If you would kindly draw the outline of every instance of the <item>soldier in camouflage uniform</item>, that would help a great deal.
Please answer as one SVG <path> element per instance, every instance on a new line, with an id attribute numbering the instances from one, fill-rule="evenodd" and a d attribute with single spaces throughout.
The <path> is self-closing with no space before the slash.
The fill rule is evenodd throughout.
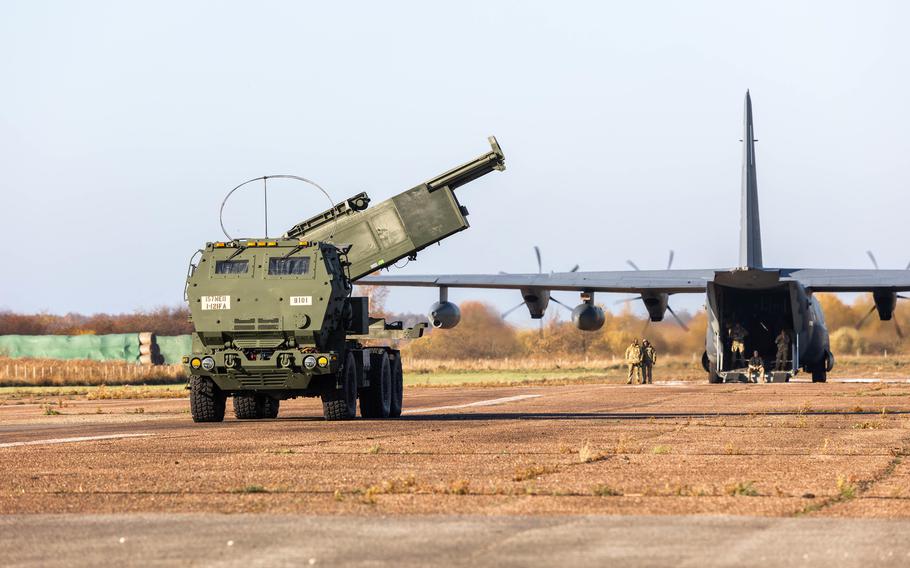
<path id="1" fill-rule="evenodd" d="M 641 364 L 643 378 L 642 382 L 645 384 L 652 384 L 653 380 L 652 375 L 652 371 L 653 367 L 656 363 L 656 350 L 646 338 L 642 343 L 642 366 Z"/>
<path id="2" fill-rule="evenodd" d="M 642 379 L 642 349 L 637 338 L 635 339 L 627 349 L 625 353 L 625 359 L 628 366 L 628 377 L 627 384 L 640 383 Z"/>
<path id="3" fill-rule="evenodd" d="M 750 381 L 756 383 L 765 379 L 765 373 L 764 362 L 757 351 L 754 351 L 753 356 L 748 361 L 748 376 Z"/>
<path id="4" fill-rule="evenodd" d="M 731 357 L 732 355 L 732 364 L 734 368 L 740 368 L 746 365 L 745 348 L 745 339 L 749 332 L 738 322 L 729 330 Z"/>
<path id="5" fill-rule="evenodd" d="M 775 363 L 775 371 L 787 371 L 787 365 L 790 355 L 790 338 L 786 330 L 782 329 L 777 337 L 775 341 L 777 348 Z"/>

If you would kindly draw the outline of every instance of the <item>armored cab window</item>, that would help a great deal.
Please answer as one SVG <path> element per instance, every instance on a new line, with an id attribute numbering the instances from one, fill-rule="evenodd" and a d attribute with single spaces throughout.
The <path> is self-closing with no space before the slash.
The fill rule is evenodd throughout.
<path id="1" fill-rule="evenodd" d="M 304 275 L 308 273 L 310 268 L 310 257 L 287 257 L 269 258 L 269 275 L 274 275 L 278 276 L 287 275 Z"/>
<path id="2" fill-rule="evenodd" d="M 248 260 L 217 260 L 215 267 L 215 274 L 244 274 L 248 272 L 248 267 L 249 263 Z"/>

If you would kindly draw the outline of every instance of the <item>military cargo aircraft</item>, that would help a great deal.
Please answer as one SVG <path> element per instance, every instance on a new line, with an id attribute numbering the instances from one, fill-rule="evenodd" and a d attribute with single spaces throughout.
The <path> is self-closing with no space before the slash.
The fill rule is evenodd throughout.
<path id="1" fill-rule="evenodd" d="M 745 95 L 741 200 L 740 266 L 729 269 L 683 269 L 586 272 L 582 271 L 542 274 L 406 275 L 380 275 L 362 279 L 359 283 L 392 286 L 439 287 L 440 300 L 431 307 L 430 322 L 436 328 L 452 328 L 460 319 L 459 308 L 447 299 L 448 288 L 516 289 L 520 292 L 533 319 L 542 317 L 549 303 L 551 291 L 580 291 L 581 302 L 573 311 L 573 321 L 580 330 L 592 331 L 600 329 L 604 322 L 604 312 L 594 303 L 595 293 L 635 293 L 642 300 L 651 321 L 663 321 L 671 294 L 706 293 L 707 329 L 702 363 L 711 383 L 742 380 L 747 376 L 740 360 L 736 365 L 731 348 L 731 332 L 737 323 L 746 330 L 745 351 L 749 354 L 757 350 L 766 362 L 774 359 L 777 351 L 775 339 L 782 330 L 789 336 L 790 357 L 783 372 L 770 374 L 767 380 L 787 380 L 802 369 L 811 375 L 813 382 L 824 382 L 834 363 L 823 313 L 815 292 L 871 292 L 880 320 L 891 320 L 900 291 L 910 290 L 910 270 L 774 268 L 764 266 L 762 255 L 751 95 Z"/>

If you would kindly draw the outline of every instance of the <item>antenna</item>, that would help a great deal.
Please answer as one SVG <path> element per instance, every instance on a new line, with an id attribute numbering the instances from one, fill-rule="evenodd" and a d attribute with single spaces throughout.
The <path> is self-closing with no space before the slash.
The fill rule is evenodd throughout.
<path id="1" fill-rule="evenodd" d="M 316 183 L 306 178 L 298 176 L 286 174 L 273 175 L 257 177 L 246 181 L 238 185 L 229 191 L 223 200 L 219 212 L 219 220 L 222 231 L 227 239 L 231 241 L 236 240 L 229 235 L 225 227 L 223 216 L 225 206 L 227 202 L 234 193 L 241 188 L 256 181 L 263 180 L 265 215 L 264 219 L 265 223 L 265 237 L 268 238 L 268 211 L 267 188 L 267 180 L 271 178 L 276 179 L 287 179 L 299 181 L 313 186 L 323 194 L 329 203 L 331 207 L 334 202 L 328 192 Z M 337 227 L 337 216 L 333 209 L 329 209 L 332 214 L 331 220 L 334 224 L 333 226 Z M 334 228 L 330 237 L 334 237 Z"/>

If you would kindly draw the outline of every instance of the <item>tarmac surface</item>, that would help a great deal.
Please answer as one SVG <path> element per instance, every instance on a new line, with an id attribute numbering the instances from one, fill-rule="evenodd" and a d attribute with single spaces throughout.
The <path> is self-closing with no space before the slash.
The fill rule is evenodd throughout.
<path id="1" fill-rule="evenodd" d="M 0 407 L 0 557 L 25 564 L 88 558 L 94 549 L 127 563 L 169 562 L 172 552 L 205 565 L 273 565 L 313 558 L 322 563 L 473 564 L 515 564 L 564 562 L 627 565 L 854 565 L 858 558 L 886 565 L 907 565 L 910 542 L 910 383 L 844 381 L 819 385 L 808 383 L 737 385 L 670 383 L 640 386 L 598 384 L 528 387 L 406 388 L 406 415 L 399 419 L 324 423 L 318 400 L 283 401 L 279 419 L 193 425 L 184 399 L 53 400 L 56 414 L 47 414 L 49 399 L 4 400 Z"/>
<path id="2" fill-rule="evenodd" d="M 732 566 L 845 567 L 896 567 L 910 564 L 910 522 L 889 520 L 802 519 L 742 517 L 644 517 L 640 516 L 504 517 L 449 516 L 355 517 L 190 514 L 186 515 L 141 514 L 92 516 L 46 515 L 0 517 L 0 544 L 4 566 L 92 566 L 103 565 L 126 566 L 406 566 L 677 566 L 710 567 Z"/>

